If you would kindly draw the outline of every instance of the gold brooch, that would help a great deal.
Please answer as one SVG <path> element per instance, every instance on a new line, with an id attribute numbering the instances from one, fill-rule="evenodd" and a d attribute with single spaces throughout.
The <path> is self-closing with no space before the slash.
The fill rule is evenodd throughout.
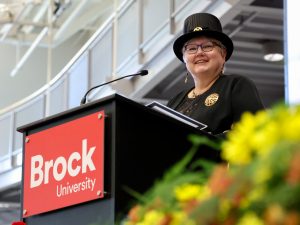
<path id="1" fill-rule="evenodd" d="M 211 106 L 215 104 L 218 100 L 219 96 L 219 94 L 215 93 L 214 93 L 210 95 L 205 99 L 205 106 Z"/>
<path id="2" fill-rule="evenodd" d="M 200 27 L 196 27 L 196 29 L 195 27 L 193 31 L 201 31 L 203 29 Z"/>

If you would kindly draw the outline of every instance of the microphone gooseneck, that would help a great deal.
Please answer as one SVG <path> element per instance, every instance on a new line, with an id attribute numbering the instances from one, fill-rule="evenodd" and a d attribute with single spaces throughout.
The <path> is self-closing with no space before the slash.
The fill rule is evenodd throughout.
<path id="1" fill-rule="evenodd" d="M 148 70 L 142 70 L 139 72 L 141 76 L 144 76 L 148 74 Z"/>
<path id="2" fill-rule="evenodd" d="M 85 94 L 81 100 L 80 105 L 82 105 L 86 103 L 87 97 L 90 92 L 95 89 L 108 84 L 125 78 L 135 76 L 144 76 L 148 74 L 148 70 L 142 70 L 137 73 L 124 76 L 118 78 L 101 84 L 93 87 L 88 90 Z"/>

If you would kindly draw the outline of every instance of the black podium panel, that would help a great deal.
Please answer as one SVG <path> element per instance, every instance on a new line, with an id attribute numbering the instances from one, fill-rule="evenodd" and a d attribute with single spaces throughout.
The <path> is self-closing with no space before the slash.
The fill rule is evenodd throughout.
<path id="1" fill-rule="evenodd" d="M 189 134 L 195 134 L 204 135 L 213 138 L 207 134 L 197 129 L 119 95 L 115 94 L 100 100 L 30 124 L 19 128 L 18 131 L 23 132 L 24 136 L 24 144 L 26 135 L 33 134 L 84 116 L 100 110 L 104 110 L 106 115 L 105 122 L 105 138 L 104 149 L 105 153 L 104 170 L 104 183 L 106 195 L 104 199 L 99 199 L 28 217 L 23 220 L 29 225 L 65 224 L 80 225 L 115 224 L 118 216 L 122 216 L 122 212 L 126 213 L 130 204 L 133 199 L 123 188 L 128 187 L 138 192 L 142 193 L 152 186 L 155 180 L 160 178 L 163 175 L 164 171 L 185 155 L 192 145 L 187 139 Z M 198 153 L 198 157 L 208 158 L 214 160 L 219 160 L 217 153 L 207 147 L 203 147 Z M 42 201 L 47 205 L 47 195 Z"/>

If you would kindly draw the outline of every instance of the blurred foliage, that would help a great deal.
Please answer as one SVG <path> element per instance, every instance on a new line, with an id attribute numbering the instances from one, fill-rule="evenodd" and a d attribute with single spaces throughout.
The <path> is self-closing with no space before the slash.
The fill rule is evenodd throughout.
<path id="1" fill-rule="evenodd" d="M 131 194 L 137 198 L 137 204 L 128 213 L 126 220 L 121 223 L 127 225 L 232 225 L 263 225 L 300 225 L 300 106 L 294 106 L 278 105 L 271 109 L 254 114 L 245 113 L 240 120 L 228 134 L 226 139 L 221 143 L 215 143 L 205 137 L 191 136 L 194 147 L 187 153 L 185 157 L 168 170 L 164 176 L 158 181 L 145 193 L 141 194 L 128 189 Z M 193 159 L 200 145 L 207 145 L 212 148 L 220 150 L 225 163 L 216 163 L 200 159 Z"/>

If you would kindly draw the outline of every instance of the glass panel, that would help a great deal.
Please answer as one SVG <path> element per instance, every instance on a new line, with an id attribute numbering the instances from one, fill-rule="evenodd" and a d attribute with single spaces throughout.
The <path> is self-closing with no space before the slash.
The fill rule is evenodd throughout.
<path id="1" fill-rule="evenodd" d="M 178 11 L 175 17 L 175 33 L 179 32 L 182 33 L 183 24 L 185 19 L 190 15 L 193 13 L 201 12 L 205 9 L 211 4 L 212 4 L 212 1 L 208 0 L 190 0 L 188 1 L 181 1 L 180 4 L 176 5 L 177 9 L 179 6 L 181 9 L 182 10 Z M 180 7 L 183 3 L 184 7 L 182 8 Z M 187 4 L 184 3 L 187 2 Z"/>
<path id="2" fill-rule="evenodd" d="M 42 95 L 34 101 L 27 105 L 23 108 L 16 112 L 15 116 L 16 126 L 14 130 L 15 130 L 19 127 L 25 125 L 43 118 L 44 116 L 44 96 Z M 13 152 L 22 148 L 22 134 L 16 131 L 15 131 Z"/>
<path id="3" fill-rule="evenodd" d="M 80 58 L 72 68 L 70 71 L 69 80 L 69 85 L 68 96 L 69 98 L 68 107 L 71 108 L 75 107 L 80 105 L 80 102 L 82 98 L 87 90 L 88 84 L 88 57 L 87 53 Z"/>
<path id="4" fill-rule="evenodd" d="M 11 116 L 7 116 L 5 117 L 0 119 L 0 159 L 4 156 L 6 156 L 9 152 L 10 146 L 11 132 Z"/>
<path id="5" fill-rule="evenodd" d="M 119 7 L 122 3 L 128 1 L 126 0 L 118 0 L 117 3 L 117 4 Z"/>
<path id="6" fill-rule="evenodd" d="M 24 153 L 20 152 L 18 153 L 12 157 L 12 163 L 13 167 L 21 166 L 22 164 L 22 158 L 23 154 Z"/>
<path id="7" fill-rule="evenodd" d="M 117 68 L 135 51 L 137 50 L 138 44 L 138 31 L 137 4 L 136 2 L 130 6 L 127 10 L 127 11 L 123 13 L 119 19 L 118 23 L 117 42 Z"/>
<path id="8" fill-rule="evenodd" d="M 6 159 L 2 161 L 0 161 L 0 173 L 1 173 L 3 172 L 11 169 L 11 159 L 9 158 L 10 159 Z"/>
<path id="9" fill-rule="evenodd" d="M 110 76 L 112 72 L 112 30 L 110 29 L 98 42 L 90 51 L 91 51 L 90 56 L 91 54 L 91 86 L 95 86 L 102 83 L 106 81 L 106 77 Z"/>
<path id="10" fill-rule="evenodd" d="M 174 0 L 175 8 L 176 11 L 179 7 L 180 9 L 180 7 L 183 3 L 187 1 L 188 0 Z"/>
<path id="11" fill-rule="evenodd" d="M 169 16 L 170 4 L 169 6 L 170 1 L 152 0 L 144 0 L 143 11 L 144 19 L 143 17 L 144 22 L 143 27 L 143 34 L 144 40 L 146 40 L 160 27 L 168 20 Z"/>
<path id="12" fill-rule="evenodd" d="M 65 81 L 66 80 L 62 79 L 56 85 L 51 88 L 50 93 L 50 109 L 49 114 L 51 115 L 64 111 L 66 108 L 66 98 Z"/>

